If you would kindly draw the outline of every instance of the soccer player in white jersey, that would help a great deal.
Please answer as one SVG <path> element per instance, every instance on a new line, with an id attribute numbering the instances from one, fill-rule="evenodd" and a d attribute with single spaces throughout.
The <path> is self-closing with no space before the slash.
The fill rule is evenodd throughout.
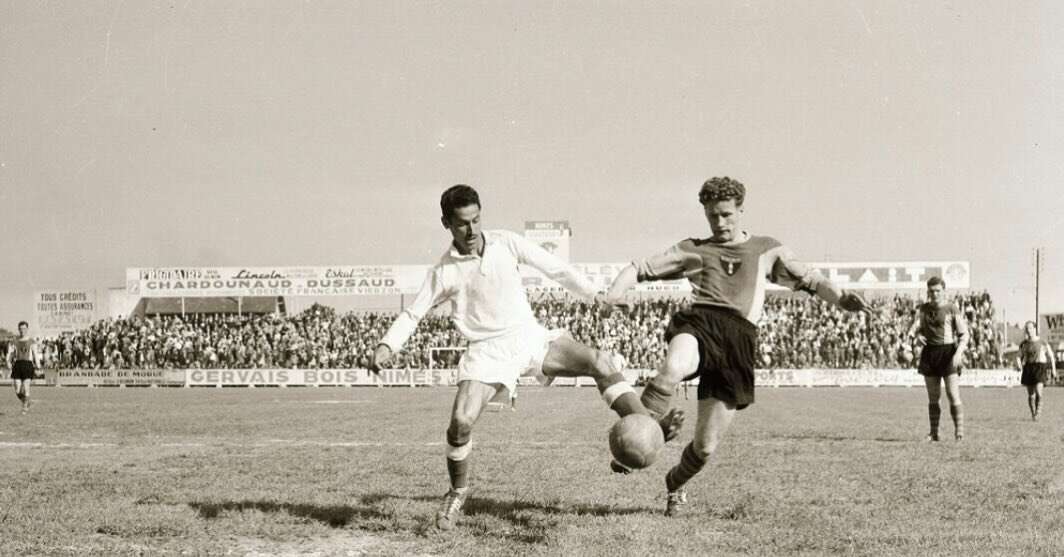
<path id="1" fill-rule="evenodd" d="M 509 231 L 481 229 L 481 203 L 477 192 L 467 185 L 452 186 L 441 197 L 442 224 L 453 236 L 448 250 L 431 269 L 414 302 L 397 317 L 374 352 L 371 370 L 385 368 L 430 309 L 444 302 L 451 302 L 453 324 L 470 342 L 458 365 L 458 389 L 446 435 L 446 460 L 451 487 L 436 518 L 436 526 L 445 531 L 453 528 L 469 491 L 472 429 L 488 402 L 504 388 L 513 393 L 519 376 L 534 375 L 546 383 L 550 378 L 592 376 L 606 404 L 620 416 L 636 413 L 650 414 L 621 373 L 624 358 L 580 344 L 562 330 L 547 330 L 537 321 L 526 297 L 518 264 L 530 265 L 584 301 L 603 302 L 590 280 L 531 241 Z M 655 416 L 668 439 L 675 437 L 683 423 L 683 413 L 674 409 Z"/>

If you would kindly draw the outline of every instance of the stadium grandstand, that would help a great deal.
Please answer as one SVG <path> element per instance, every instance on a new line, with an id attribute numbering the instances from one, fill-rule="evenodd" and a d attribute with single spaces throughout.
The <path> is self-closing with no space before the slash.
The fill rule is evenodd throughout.
<path id="1" fill-rule="evenodd" d="M 65 326 L 41 340 L 44 368 L 58 370 L 361 370 L 359 385 L 375 383 L 366 370 L 381 336 L 420 286 L 428 266 L 421 265 L 247 268 L 241 267 L 127 269 L 125 289 L 111 289 L 104 304 L 94 304 L 102 297 L 92 292 L 39 293 L 39 314 L 40 331 L 47 333 L 46 323 Z M 819 271 L 853 289 L 864 291 L 876 311 L 875 318 L 843 312 L 804 294 L 778 289 L 769 291 L 760 325 L 759 365 L 762 370 L 911 370 L 914 356 L 907 333 L 930 275 L 944 277 L 951 284 L 953 300 L 969 321 L 972 337 L 965 356 L 969 370 L 1004 370 L 1012 368 L 1018 328 L 1003 322 L 989 292 L 972 290 L 968 262 L 931 262 L 813 264 Z M 652 373 L 665 355 L 664 333 L 669 317 L 686 302 L 690 287 L 682 280 L 642 285 L 630 294 L 630 311 L 605 316 L 591 305 L 572 299 L 545 277 L 526 269 L 523 276 L 538 319 L 550 328 L 564 328 L 582 343 L 622 354 L 640 375 Z M 393 365 L 402 371 L 454 369 L 466 342 L 449 321 L 445 308 L 438 308 L 422 322 Z M 524 235 L 568 261 L 571 233 L 567 221 L 529 221 Z M 573 264 L 604 290 L 626 263 Z M 415 383 L 408 372 L 399 383 Z M 118 373 L 111 384 L 124 384 Z"/>

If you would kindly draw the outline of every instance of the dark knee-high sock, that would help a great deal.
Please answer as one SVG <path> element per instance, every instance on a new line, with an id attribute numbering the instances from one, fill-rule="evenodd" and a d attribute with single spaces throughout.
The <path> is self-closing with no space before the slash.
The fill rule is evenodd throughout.
<path id="1" fill-rule="evenodd" d="M 964 437 L 964 419 L 963 404 L 959 403 L 957 404 L 951 404 L 950 409 L 955 428 L 955 435 L 958 437 Z"/>
<path id="2" fill-rule="evenodd" d="M 447 468 L 452 488 L 460 491 L 461 489 L 468 488 L 469 482 L 469 462 L 468 458 L 460 460 L 454 460 L 449 457 L 447 459 Z"/>
<path id="3" fill-rule="evenodd" d="M 1035 397 L 1034 406 L 1034 414 L 1036 415 L 1040 414 L 1040 412 L 1042 405 L 1043 396 L 1036 393 Z"/>
<path id="4" fill-rule="evenodd" d="M 20 401 L 24 401 L 26 397 L 25 397 L 24 393 L 20 392 L 15 393 L 17 397 Z"/>
<path id="5" fill-rule="evenodd" d="M 666 485 L 669 492 L 675 491 L 685 484 L 705 466 L 706 462 L 695 450 L 691 442 L 685 448 L 678 464 L 673 467 L 666 475 Z"/>
<path id="6" fill-rule="evenodd" d="M 659 375 L 650 380 L 645 387 L 641 396 L 641 402 L 653 417 L 660 417 L 667 413 L 671 406 L 674 389 L 674 385 L 667 384 Z"/>
<path id="7" fill-rule="evenodd" d="M 928 404 L 928 408 L 930 428 L 930 434 L 935 437 L 938 436 L 941 413 L 941 408 L 939 402 L 933 402 Z"/>
<path id="8" fill-rule="evenodd" d="M 463 491 L 469 487 L 470 465 L 469 458 L 472 448 L 472 442 L 470 438 L 466 437 L 463 442 L 448 432 L 447 461 L 447 468 L 452 489 L 459 491 Z"/>
<path id="9" fill-rule="evenodd" d="M 1036 395 L 1031 393 L 1028 397 L 1029 410 L 1032 416 L 1036 415 Z"/>
<path id="10" fill-rule="evenodd" d="M 649 413 L 640 401 L 634 390 L 624 377 L 622 373 L 616 372 L 596 382 L 598 389 L 607 405 L 621 417 L 634 413 L 645 414 Z"/>

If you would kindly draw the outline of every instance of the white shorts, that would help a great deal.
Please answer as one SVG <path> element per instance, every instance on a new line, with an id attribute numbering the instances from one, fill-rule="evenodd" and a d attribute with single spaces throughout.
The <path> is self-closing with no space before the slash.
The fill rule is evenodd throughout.
<path id="1" fill-rule="evenodd" d="M 548 330 L 538 323 L 534 323 L 516 332 L 503 336 L 471 343 L 463 354 L 458 365 L 457 381 L 472 380 L 488 384 L 498 384 L 507 388 L 511 393 L 515 392 L 516 384 L 519 377 L 528 375 L 537 377 L 541 384 L 547 384 L 547 379 L 542 372 L 542 366 L 551 342 L 567 334 L 564 329 L 556 329 Z"/>

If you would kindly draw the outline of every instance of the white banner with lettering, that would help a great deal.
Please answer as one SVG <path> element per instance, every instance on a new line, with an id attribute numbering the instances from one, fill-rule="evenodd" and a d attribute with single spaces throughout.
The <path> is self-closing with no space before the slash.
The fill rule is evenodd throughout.
<path id="1" fill-rule="evenodd" d="M 37 328 L 40 334 L 46 335 L 83 329 L 88 327 L 96 321 L 98 308 L 96 292 L 92 290 L 48 290 L 35 292 L 34 309 Z"/>
<path id="2" fill-rule="evenodd" d="M 126 274 L 127 293 L 144 297 L 221 297 L 244 296 L 311 296 L 396 295 L 404 293 L 399 278 L 418 276 L 418 285 L 424 277 L 424 266 L 413 266 L 420 269 L 404 269 L 400 266 L 336 266 L 319 267 L 186 267 L 164 268 L 128 268 Z"/>
<path id="3" fill-rule="evenodd" d="M 430 265 L 341 266 L 343 265 L 315 267 L 201 267 L 127 268 L 127 294 L 147 298 L 156 297 L 306 296 L 367 296 L 415 294 L 423 284 Z M 923 289 L 931 276 L 943 277 L 949 288 L 970 288 L 970 266 L 967 261 L 940 262 L 856 263 L 810 263 L 812 267 L 844 288 L 859 289 Z M 605 291 L 628 262 L 610 263 L 572 263 L 575 268 L 586 275 L 601 290 Z M 563 288 L 531 267 L 521 266 L 524 287 L 533 291 L 559 291 Z M 691 288 L 687 279 L 640 283 L 634 288 L 638 292 L 690 292 Z"/>
<path id="4" fill-rule="evenodd" d="M 1064 313 L 1043 313 L 1040 317 L 1039 336 L 1047 341 L 1051 345 L 1054 350 L 1058 350 L 1062 343 L 1064 343 Z"/>

